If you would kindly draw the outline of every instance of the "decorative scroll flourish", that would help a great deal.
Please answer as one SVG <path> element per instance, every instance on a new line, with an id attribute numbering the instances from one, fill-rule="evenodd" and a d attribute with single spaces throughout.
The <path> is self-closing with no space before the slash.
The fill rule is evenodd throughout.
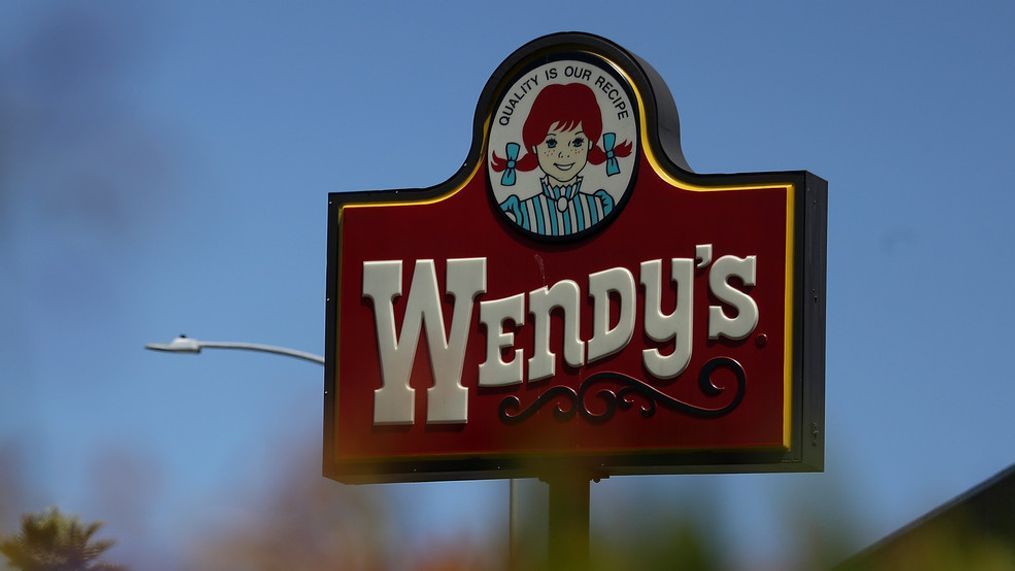
<path id="1" fill-rule="evenodd" d="M 582 382 L 577 391 L 567 386 L 555 386 L 546 390 L 533 402 L 523 409 L 518 396 L 509 396 L 502 400 L 499 407 L 499 415 L 503 422 L 517 423 L 529 418 L 549 403 L 556 402 L 553 414 L 560 420 L 570 420 L 578 412 L 589 421 L 598 423 L 609 420 L 617 411 L 630 409 L 640 400 L 639 411 L 642 417 L 648 418 L 654 415 L 658 405 L 671 411 L 701 418 L 715 418 L 725 415 L 737 408 L 742 401 L 746 390 L 746 377 L 744 369 L 736 360 L 726 357 L 718 357 L 710 360 L 703 366 L 698 376 L 698 386 L 702 393 L 709 397 L 715 397 L 728 390 L 715 385 L 711 375 L 718 369 L 723 368 L 732 371 L 736 378 L 736 392 L 729 403 L 719 408 L 711 408 L 694 405 L 669 396 L 642 380 L 616 372 L 604 372 L 591 375 Z M 599 401 L 600 407 L 590 407 L 590 396 L 593 401 Z"/>
<path id="2" fill-rule="evenodd" d="M 531 405 L 521 411 L 520 399 L 516 396 L 510 396 L 501 401 L 499 408 L 499 413 L 502 420 L 513 423 L 521 422 L 531 416 L 550 401 L 560 400 L 554 410 L 554 416 L 561 420 L 568 420 L 573 417 L 575 413 L 578 396 L 575 390 L 566 386 L 558 385 L 545 390 Z"/>

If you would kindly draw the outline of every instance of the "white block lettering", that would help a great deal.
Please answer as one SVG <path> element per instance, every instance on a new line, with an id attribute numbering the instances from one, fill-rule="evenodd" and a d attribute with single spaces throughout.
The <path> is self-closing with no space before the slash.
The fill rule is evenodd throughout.
<path id="1" fill-rule="evenodd" d="M 534 351 L 528 362 L 528 381 L 545 379 L 554 375 L 556 366 L 555 355 L 549 348 L 551 311 L 559 306 L 564 312 L 564 323 L 563 338 L 565 363 L 573 367 L 583 366 L 585 349 L 584 343 L 580 338 L 580 316 L 579 311 L 580 289 L 573 280 L 562 280 L 549 288 L 545 287 L 529 292 L 530 313 L 535 317 L 534 334 Z"/>
<path id="2" fill-rule="evenodd" d="M 621 267 L 616 267 L 589 275 L 589 294 L 594 299 L 593 336 L 588 343 L 588 362 L 592 362 L 620 351 L 631 341 L 634 331 L 636 299 L 634 277 L 628 269 Z M 620 309 L 618 323 L 613 329 L 609 329 L 611 292 L 617 293 L 620 299 Z"/>
<path id="3" fill-rule="evenodd" d="M 709 286 L 711 291 L 720 301 L 733 307 L 738 312 L 732 319 L 726 316 L 721 306 L 713 305 L 709 307 L 708 339 L 724 337 L 734 340 L 742 340 L 753 332 L 759 322 L 759 312 L 757 304 L 753 298 L 730 285 L 728 281 L 731 276 L 739 277 L 745 286 L 754 286 L 756 279 L 756 255 L 743 258 L 727 255 L 715 261 L 709 273 Z"/>
<path id="4" fill-rule="evenodd" d="M 524 293 L 505 298 L 480 302 L 480 323 L 486 326 L 487 340 L 486 361 L 479 365 L 479 374 L 478 385 L 483 386 L 507 386 L 523 382 L 523 349 L 515 350 L 513 359 L 509 362 L 504 362 L 501 357 L 501 349 L 514 346 L 514 332 L 504 331 L 503 324 L 508 320 L 519 326 L 524 324 Z"/>
<path id="5" fill-rule="evenodd" d="M 393 300 L 401 295 L 402 261 L 364 262 L 363 295 L 373 301 L 376 328 L 381 364 L 381 387 L 374 391 L 374 424 L 410 424 L 414 422 L 415 393 L 409 382 L 421 328 L 425 325 L 434 381 L 434 386 L 428 389 L 427 423 L 461 423 L 467 421 L 468 390 L 460 383 L 474 297 L 486 291 L 486 258 L 448 259 L 447 268 L 447 291 L 455 300 L 450 339 L 446 338 L 444 321 L 433 260 L 417 260 L 400 334 L 396 331 Z"/>
<path id="6" fill-rule="evenodd" d="M 670 355 L 664 355 L 656 348 L 642 350 L 644 365 L 653 376 L 660 379 L 667 379 L 675 377 L 684 371 L 690 361 L 692 349 L 691 338 L 691 330 L 693 319 L 693 282 L 694 260 L 685 258 L 672 258 L 671 280 L 677 285 L 676 306 L 673 312 L 668 315 L 663 314 L 661 306 L 662 260 L 642 261 L 640 280 L 646 291 L 645 308 L 645 332 L 653 341 L 662 342 L 675 338 L 675 349 Z"/>

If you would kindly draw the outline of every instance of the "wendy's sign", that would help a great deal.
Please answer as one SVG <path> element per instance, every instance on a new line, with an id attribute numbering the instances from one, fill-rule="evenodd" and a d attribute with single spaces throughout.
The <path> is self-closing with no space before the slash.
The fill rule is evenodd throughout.
<path id="1" fill-rule="evenodd" d="M 329 227 L 325 425 L 325 474 L 347 482 L 490 478 L 535 475 L 550 462 L 567 462 L 600 474 L 821 470 L 823 461 L 823 425 L 826 181 L 804 171 L 726 175 L 693 174 L 682 157 L 676 108 L 657 72 L 636 56 L 599 37 L 568 33 L 539 38 L 514 53 L 494 72 L 477 105 L 471 150 L 464 166 L 448 182 L 425 189 L 330 194 Z"/>

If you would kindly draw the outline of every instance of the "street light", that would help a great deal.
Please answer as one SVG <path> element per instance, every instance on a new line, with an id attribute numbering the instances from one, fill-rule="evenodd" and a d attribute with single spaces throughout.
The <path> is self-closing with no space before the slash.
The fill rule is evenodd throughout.
<path id="1" fill-rule="evenodd" d="M 182 334 L 166 344 L 156 343 L 147 343 L 144 348 L 151 350 L 178 353 L 188 353 L 199 354 L 204 349 L 226 349 L 262 352 L 282 355 L 309 361 L 323 366 L 325 362 L 324 357 L 314 354 L 288 348 L 255 343 L 235 342 L 203 341 L 188 337 Z M 518 565 L 517 556 L 519 548 L 520 532 L 518 528 L 520 524 L 520 516 L 516 513 L 519 509 L 520 494 L 517 488 L 519 482 L 515 479 L 511 479 L 509 485 L 509 567 L 514 570 Z"/>
<path id="2" fill-rule="evenodd" d="M 302 351 L 281 347 L 262 344 L 235 342 L 203 341 L 180 335 L 167 344 L 151 343 L 145 345 L 145 349 L 160 351 L 184 353 L 200 353 L 202 349 L 223 349 L 244 350 L 262 352 L 284 355 L 316 363 L 323 366 L 325 362 L 324 357 Z"/>

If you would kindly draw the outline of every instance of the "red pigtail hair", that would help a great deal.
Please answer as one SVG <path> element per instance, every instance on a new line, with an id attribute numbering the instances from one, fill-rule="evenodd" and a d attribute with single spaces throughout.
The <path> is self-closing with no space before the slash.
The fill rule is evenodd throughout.
<path id="1" fill-rule="evenodd" d="M 596 165 L 600 165 L 607 160 L 606 154 L 597 143 L 590 151 L 588 158 L 589 163 Z M 627 141 L 614 146 L 613 152 L 616 157 L 626 157 L 630 155 L 633 147 L 631 143 Z"/>
<path id="2" fill-rule="evenodd" d="M 570 131 L 580 124 L 587 138 L 592 144 L 587 161 L 595 165 L 600 165 L 607 160 L 606 154 L 600 147 L 598 142 L 603 129 L 601 113 L 595 94 L 589 86 L 579 83 L 552 84 L 545 87 L 536 97 L 522 127 L 522 140 L 521 151 L 525 153 L 516 161 L 515 169 L 522 172 L 533 171 L 538 165 L 538 159 L 534 152 L 535 146 L 541 143 L 551 127 L 561 130 Z M 633 149 L 631 142 L 626 141 L 615 145 L 613 151 L 614 157 L 628 157 Z M 491 168 L 496 172 L 503 172 L 507 167 L 507 159 L 499 156 L 493 151 L 490 161 Z"/>
<path id="3" fill-rule="evenodd" d="M 538 165 L 538 158 L 532 153 L 527 152 L 522 158 L 516 161 L 516 170 L 523 172 L 528 172 L 534 170 Z M 501 172 L 507 168 L 507 159 L 499 157 L 495 151 L 490 161 L 492 169 L 496 172 Z"/>

